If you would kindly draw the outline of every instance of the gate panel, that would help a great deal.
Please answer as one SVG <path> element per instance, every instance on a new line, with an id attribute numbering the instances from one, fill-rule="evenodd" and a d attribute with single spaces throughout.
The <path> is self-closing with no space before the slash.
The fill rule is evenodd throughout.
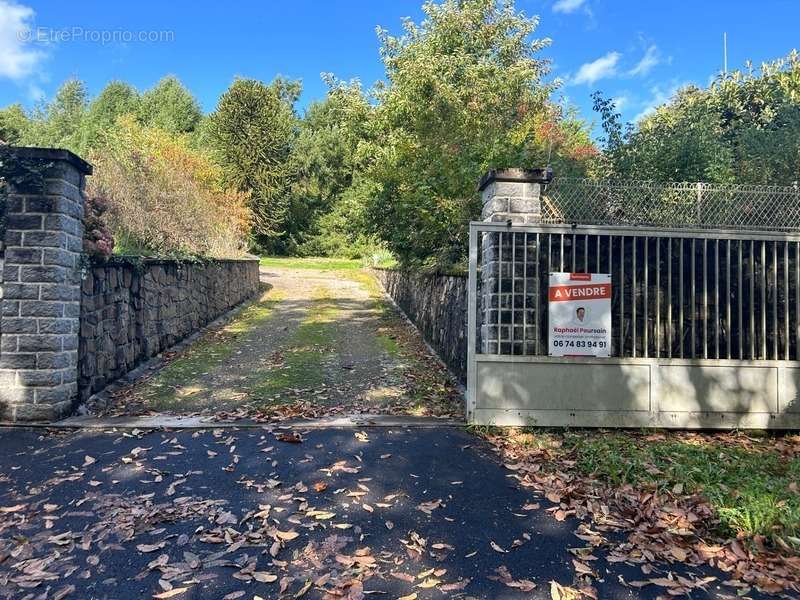
<path id="1" fill-rule="evenodd" d="M 800 425 L 786 415 L 799 414 L 793 394 L 797 369 L 778 371 L 781 366 L 797 366 L 800 335 L 797 312 L 800 305 L 800 236 L 759 232 L 554 225 L 514 225 L 473 222 L 470 237 L 470 343 L 468 361 L 468 417 L 480 423 L 487 410 L 518 411 L 567 411 L 564 425 L 577 423 L 569 411 L 648 411 L 646 419 L 632 419 L 648 425 L 729 427 L 732 421 L 758 427 Z M 558 359 L 548 357 L 548 274 L 553 271 L 610 273 L 612 278 L 612 358 Z"/>

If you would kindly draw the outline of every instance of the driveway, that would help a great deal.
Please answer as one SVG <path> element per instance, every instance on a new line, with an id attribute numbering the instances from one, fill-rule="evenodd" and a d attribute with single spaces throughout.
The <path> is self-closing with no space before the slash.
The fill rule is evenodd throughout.
<path id="1" fill-rule="evenodd" d="M 0 430 L 0 598 L 228 598 L 468 598 L 570 598 L 552 583 L 578 587 L 590 580 L 576 578 L 575 556 L 591 566 L 595 598 L 656 598 L 665 591 L 657 586 L 630 587 L 625 583 L 668 574 L 669 566 L 643 577 L 639 566 L 607 562 L 573 534 L 578 523 L 571 518 L 559 523 L 546 511 L 552 504 L 517 486 L 495 457 L 490 445 L 458 427 L 402 428 L 292 429 L 269 426 L 255 428 L 166 431 L 72 431 L 18 428 Z M 692 597 L 735 597 L 735 591 L 715 583 Z"/>

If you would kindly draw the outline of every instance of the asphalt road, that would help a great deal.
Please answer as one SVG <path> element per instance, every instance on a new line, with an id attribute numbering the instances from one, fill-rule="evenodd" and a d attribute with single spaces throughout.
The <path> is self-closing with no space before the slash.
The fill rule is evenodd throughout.
<path id="1" fill-rule="evenodd" d="M 301 597 L 310 598 L 399 598 L 416 593 L 418 598 L 551 598 L 550 580 L 569 587 L 576 579 L 570 549 L 587 545 L 574 535 L 576 520 L 557 521 L 545 510 L 552 504 L 516 486 L 485 443 L 460 428 L 414 428 L 320 429 L 300 432 L 300 444 L 276 439 L 285 429 L 243 429 L 136 432 L 50 432 L 26 428 L 0 429 L 0 598 L 78 598 L 85 599 L 148 598 L 171 590 L 176 599 Z M 622 583 L 667 575 L 668 566 L 645 577 L 638 566 L 607 563 L 596 550 L 594 586 L 600 599 L 655 598 L 666 591 L 653 585 L 638 589 Z M 735 597 L 735 590 L 715 583 L 701 597 Z"/>

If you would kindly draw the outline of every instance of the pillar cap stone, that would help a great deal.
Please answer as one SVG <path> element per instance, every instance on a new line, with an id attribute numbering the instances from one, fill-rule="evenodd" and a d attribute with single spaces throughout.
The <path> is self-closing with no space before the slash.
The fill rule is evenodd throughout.
<path id="1" fill-rule="evenodd" d="M 479 185 L 479 191 L 483 191 L 487 186 L 494 182 L 540 183 L 549 183 L 553 177 L 553 172 L 551 167 L 528 169 L 517 168 L 501 169 L 490 169 L 481 179 Z"/>
<path id="2" fill-rule="evenodd" d="M 25 159 L 35 159 L 45 161 L 63 161 L 68 163 L 74 167 L 83 175 L 91 175 L 93 170 L 92 165 L 69 150 L 53 148 L 30 147 L 10 146 L 11 150 L 20 158 Z"/>

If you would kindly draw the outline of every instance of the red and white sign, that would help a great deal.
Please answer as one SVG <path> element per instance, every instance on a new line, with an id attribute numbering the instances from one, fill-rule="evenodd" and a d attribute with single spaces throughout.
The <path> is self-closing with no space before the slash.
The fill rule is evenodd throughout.
<path id="1" fill-rule="evenodd" d="M 556 273 L 549 274 L 548 304 L 549 308 L 549 355 L 554 356 L 589 356 L 606 357 L 610 356 L 611 332 L 611 274 L 579 273 Z"/>

